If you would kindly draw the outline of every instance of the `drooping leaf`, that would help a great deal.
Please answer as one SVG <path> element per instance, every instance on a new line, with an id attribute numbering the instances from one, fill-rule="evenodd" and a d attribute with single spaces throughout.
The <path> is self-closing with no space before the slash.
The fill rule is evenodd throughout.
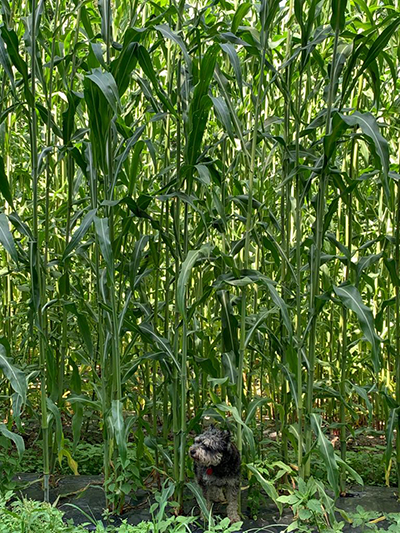
<path id="1" fill-rule="evenodd" d="M 378 124 L 374 116 L 370 113 L 361 113 L 356 111 L 351 115 L 345 115 L 341 113 L 333 113 L 331 133 L 324 137 L 325 162 L 327 163 L 332 156 L 335 150 L 338 141 L 347 128 L 360 127 L 371 147 L 375 156 L 375 161 L 382 170 L 382 181 L 385 193 L 387 199 L 390 199 L 390 193 L 388 185 L 389 161 L 389 149 L 388 144 L 380 132 Z"/>
<path id="2" fill-rule="evenodd" d="M 263 489 L 274 502 L 277 506 L 281 514 L 282 513 L 283 507 L 279 499 L 279 495 L 275 488 L 274 483 L 271 481 L 266 479 L 258 470 L 253 464 L 247 464 L 247 468 L 254 474 L 257 480 L 260 484 Z"/>
<path id="3" fill-rule="evenodd" d="M 7 428 L 4 423 L 0 423 L 0 433 L 13 442 L 16 446 L 18 453 L 19 457 L 23 457 L 22 456 L 25 450 L 25 447 L 23 438 L 19 435 L 7 429 Z"/>
<path id="4" fill-rule="evenodd" d="M 239 90 L 240 95 L 243 99 L 243 88 L 242 71 L 240 63 L 239 57 L 233 45 L 229 43 L 221 43 L 220 45 L 222 50 L 228 55 L 230 61 L 234 71 Z"/>
<path id="5" fill-rule="evenodd" d="M 333 446 L 324 434 L 322 430 L 322 420 L 321 416 L 311 412 L 310 416 L 312 427 L 317 437 L 317 449 L 323 460 L 327 471 L 327 475 L 330 486 L 337 497 L 339 493 L 339 471 Z"/>
<path id="6" fill-rule="evenodd" d="M 362 478 L 360 474 L 355 471 L 349 464 L 341 459 L 341 457 L 336 454 L 335 453 L 337 463 L 338 465 L 342 465 L 346 471 L 347 471 L 349 476 L 358 484 L 362 486 L 364 483 Z"/>
<path id="7" fill-rule="evenodd" d="M 78 245 L 85 235 L 89 229 L 96 215 L 97 209 L 93 209 L 86 214 L 82 221 L 80 226 L 75 232 L 72 237 L 65 249 L 63 255 L 63 260 L 65 260 Z"/>
<path id="8" fill-rule="evenodd" d="M 268 402 L 268 398 L 254 398 L 250 403 L 246 411 L 247 415 L 245 422 L 247 425 L 251 423 L 255 418 L 257 410 L 258 409 L 263 405 Z"/>
<path id="9" fill-rule="evenodd" d="M 139 325 L 139 331 L 148 337 L 150 341 L 155 343 L 161 350 L 169 356 L 179 370 L 180 367 L 175 357 L 169 341 L 163 337 L 156 331 L 154 329 L 150 324 L 144 322 Z"/>
<path id="10" fill-rule="evenodd" d="M 15 244 L 13 237 L 9 228 L 8 219 L 4 213 L 0 213 L 0 242 L 13 259 L 15 263 L 18 263 L 18 256 Z"/>
<path id="11" fill-rule="evenodd" d="M 293 332 L 292 326 L 289 314 L 288 307 L 285 301 L 281 297 L 278 293 L 275 287 L 273 282 L 268 278 L 262 275 L 261 281 L 268 289 L 270 293 L 271 299 L 281 312 L 283 321 L 286 328 L 290 337 L 292 336 Z"/>
<path id="12" fill-rule="evenodd" d="M 211 526 L 214 522 L 211 511 L 208 508 L 208 506 L 201 489 L 197 483 L 188 482 L 186 485 L 195 497 L 198 504 L 200 508 L 202 515 L 207 518 L 207 523 L 210 519 Z"/>
<path id="13" fill-rule="evenodd" d="M 361 328 L 366 338 L 370 342 L 372 349 L 372 358 L 375 370 L 377 373 L 379 370 L 381 365 L 380 358 L 380 340 L 377 334 L 376 335 L 374 320 L 371 310 L 363 303 L 359 292 L 356 287 L 349 284 L 337 287 L 333 287 L 335 293 L 340 299 L 345 306 L 355 312 L 359 320 Z"/>
<path id="14" fill-rule="evenodd" d="M 137 50 L 138 60 L 143 71 L 148 78 L 149 78 L 158 97 L 164 105 L 166 109 L 176 116 L 176 112 L 171 102 L 160 87 L 158 79 L 149 53 L 144 46 L 140 45 Z"/>
<path id="15" fill-rule="evenodd" d="M 192 66 L 192 61 L 187 50 L 186 46 L 180 36 L 171 30 L 171 28 L 167 24 L 155 25 L 154 28 L 162 34 L 165 38 L 169 39 L 174 42 L 179 46 L 181 50 L 190 74 Z"/>
<path id="16" fill-rule="evenodd" d="M 225 376 L 228 377 L 230 385 L 233 385 L 237 383 L 237 378 L 238 374 L 237 370 L 235 353 L 231 351 L 232 352 L 222 353 L 222 365 L 224 369 Z"/>
<path id="17" fill-rule="evenodd" d="M 228 108 L 225 101 L 222 97 L 211 97 L 214 106 L 214 110 L 217 116 L 220 120 L 226 131 L 231 139 L 234 137 L 232 124 Z"/>
<path id="18" fill-rule="evenodd" d="M 46 399 L 47 407 L 52 416 L 55 423 L 56 430 L 55 431 L 56 440 L 58 452 L 62 451 L 64 438 L 63 435 L 63 430 L 60 411 L 53 401 L 49 397 Z"/>
<path id="19" fill-rule="evenodd" d="M 6 44 L 8 56 L 14 66 L 22 76 L 23 81 L 24 85 L 24 90 L 25 96 L 29 105 L 33 108 L 34 102 L 32 93 L 30 89 L 29 80 L 28 69 L 27 64 L 20 54 L 19 51 L 19 46 L 18 37 L 15 31 L 11 29 L 8 29 L 4 24 L 0 28 L 1 35 L 5 44 Z"/>
<path id="20" fill-rule="evenodd" d="M 5 376 L 9 381 L 11 385 L 14 390 L 21 398 L 24 404 L 26 402 L 27 390 L 27 383 L 25 374 L 11 362 L 9 358 L 6 357 L 6 350 L 3 344 L 0 344 L 0 368 L 3 372 Z"/>
<path id="21" fill-rule="evenodd" d="M 187 312 L 185 302 L 185 296 L 187 284 L 193 267 L 198 260 L 205 257 L 210 256 L 211 248 L 210 244 L 204 244 L 200 249 L 196 250 L 191 250 L 189 251 L 185 260 L 182 264 L 180 272 L 178 279 L 177 288 L 177 306 L 182 316 L 185 321 L 187 320 Z"/>
<path id="22" fill-rule="evenodd" d="M 224 352 L 233 352 L 237 358 L 239 349 L 238 330 L 238 321 L 234 313 L 230 299 L 230 291 L 222 290 L 216 293 L 221 304 L 221 315 L 222 337 L 223 343 L 222 348 Z"/>
<path id="23" fill-rule="evenodd" d="M 0 37 L 0 64 L 9 78 L 14 92 L 15 92 L 15 81 L 12 69 L 12 67 L 4 42 L 1 36 Z"/>
<path id="24" fill-rule="evenodd" d="M 107 270 L 111 280 L 113 280 L 114 276 L 114 264 L 113 253 L 110 239 L 110 235 L 108 222 L 108 218 L 100 218 L 95 215 L 94 222 L 96 231 L 101 251 L 107 266 Z"/>
<path id="25" fill-rule="evenodd" d="M 93 69 L 91 73 L 87 74 L 86 78 L 90 80 L 97 85 L 106 99 L 115 114 L 117 114 L 120 103 L 119 100 L 119 94 L 117 85 L 113 76 L 110 72 L 104 71 L 99 68 Z"/>

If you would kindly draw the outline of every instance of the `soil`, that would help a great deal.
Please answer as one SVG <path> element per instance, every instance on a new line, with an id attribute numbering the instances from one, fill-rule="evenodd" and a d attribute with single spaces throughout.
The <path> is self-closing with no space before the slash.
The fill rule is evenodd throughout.
<path id="1" fill-rule="evenodd" d="M 105 502 L 101 476 L 63 476 L 54 483 L 50 491 L 51 504 L 57 500 L 57 507 L 65 513 L 65 520 L 72 519 L 75 524 L 86 524 L 87 531 L 95 531 L 95 526 L 87 519 L 90 517 L 96 520 L 101 520 Z M 350 497 L 340 498 L 337 502 L 337 506 L 347 512 L 355 512 L 358 505 L 369 511 L 376 511 L 382 513 L 400 513 L 400 504 L 393 489 L 386 487 L 356 487 L 348 492 Z M 247 503 L 247 491 L 243 491 L 242 504 L 243 517 L 244 521 L 242 531 L 257 530 L 261 533 L 274 533 L 283 532 L 293 518 L 291 512 L 287 509 L 280 518 L 276 507 L 266 495 L 261 505 L 257 520 L 250 518 Z M 129 523 L 134 525 L 151 518 L 149 508 L 152 502 L 152 494 L 148 491 L 140 490 L 128 499 L 123 515 L 109 519 L 117 526 L 125 518 Z M 25 485 L 18 495 L 42 501 L 43 492 L 39 477 L 35 474 L 19 474 L 16 479 Z M 185 504 L 185 512 L 189 514 L 197 512 L 195 500 L 187 500 Z M 347 533 L 365 533 L 365 528 L 351 528 L 351 525 L 346 525 L 343 531 Z M 224 517 L 224 506 L 217 506 L 214 513 Z M 379 522 L 379 527 L 387 529 L 388 523 L 383 520 Z M 197 529 L 195 533 L 200 533 L 202 529 Z"/>

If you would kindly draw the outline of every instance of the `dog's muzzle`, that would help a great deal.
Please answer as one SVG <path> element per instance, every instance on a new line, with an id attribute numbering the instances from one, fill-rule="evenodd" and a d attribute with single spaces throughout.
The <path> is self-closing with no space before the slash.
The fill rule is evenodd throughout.
<path id="1" fill-rule="evenodd" d="M 195 449 L 191 447 L 189 450 L 189 455 L 193 458 L 197 457 L 196 456 L 196 449 Z"/>

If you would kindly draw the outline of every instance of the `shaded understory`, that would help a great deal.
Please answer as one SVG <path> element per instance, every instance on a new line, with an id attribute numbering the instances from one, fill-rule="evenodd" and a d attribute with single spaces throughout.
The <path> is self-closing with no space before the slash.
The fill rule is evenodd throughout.
<path id="1" fill-rule="evenodd" d="M 105 506 L 105 496 L 102 488 L 103 478 L 99 476 L 84 476 L 64 476 L 54 481 L 50 493 L 50 500 L 53 504 L 57 500 L 56 506 L 65 513 L 65 520 L 72 519 L 75 524 L 88 524 L 84 526 L 90 531 L 95 529 L 94 525 L 88 523 L 88 516 L 95 520 L 102 520 Z M 394 489 L 387 487 L 370 487 L 355 487 L 349 491 L 349 497 L 337 499 L 337 507 L 349 513 L 356 513 L 360 516 L 360 506 L 370 513 L 369 521 L 375 520 L 381 529 L 386 529 L 391 523 L 384 519 L 385 515 L 396 513 L 400 518 L 400 504 L 397 499 Z M 262 533 L 274 533 L 283 532 L 292 520 L 293 516 L 290 510 L 285 509 L 281 517 L 272 501 L 266 495 L 261 494 L 258 515 L 252 517 L 248 503 L 248 491 L 243 489 L 242 506 L 243 525 L 242 531 L 258 531 Z M 119 517 L 110 518 L 109 523 L 116 525 L 124 520 L 133 525 L 138 524 L 143 521 L 151 520 L 149 509 L 152 502 L 152 491 L 139 490 L 128 498 L 124 513 Z M 43 492 L 39 476 L 35 474 L 18 474 L 17 480 L 27 486 L 19 491 L 18 495 L 42 501 Z M 370 530 L 370 526 L 349 524 L 344 527 L 343 532 L 363 533 Z M 198 509 L 194 499 L 186 499 L 185 504 L 185 513 L 190 514 L 198 514 Z M 225 517 L 224 505 L 216 507 L 215 513 Z"/>

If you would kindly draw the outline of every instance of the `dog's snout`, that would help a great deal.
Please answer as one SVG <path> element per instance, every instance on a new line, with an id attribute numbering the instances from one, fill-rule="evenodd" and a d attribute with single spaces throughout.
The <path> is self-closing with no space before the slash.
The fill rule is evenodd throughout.
<path id="1" fill-rule="evenodd" d="M 190 452 L 191 457 L 194 457 L 196 453 L 195 449 L 191 448 L 189 452 Z"/>

